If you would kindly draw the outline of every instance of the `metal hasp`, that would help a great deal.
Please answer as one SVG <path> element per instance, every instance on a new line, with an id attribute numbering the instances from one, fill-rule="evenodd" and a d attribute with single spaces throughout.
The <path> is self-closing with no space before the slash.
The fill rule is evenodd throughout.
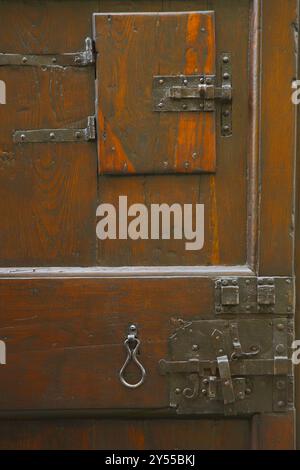
<path id="1" fill-rule="evenodd" d="M 249 314 L 253 313 L 264 314 L 287 315 L 293 315 L 295 308 L 295 296 L 294 279 L 285 277 L 223 277 L 215 281 L 215 311 L 216 315 L 236 314 Z"/>
<path id="2" fill-rule="evenodd" d="M 290 358 L 291 344 L 293 340 L 293 322 L 285 318 L 272 319 L 208 320 L 185 322 L 169 339 L 169 358 L 159 361 L 160 373 L 168 377 L 170 392 L 170 406 L 176 409 L 177 414 L 236 415 L 248 415 L 267 412 L 285 412 L 293 407 L 293 367 Z"/>
<path id="3" fill-rule="evenodd" d="M 216 110 L 216 101 L 220 101 L 221 105 L 221 131 L 223 136 L 228 136 L 232 134 L 232 96 L 233 92 L 232 85 L 231 54 L 222 54 L 220 58 L 220 64 L 221 86 L 216 86 L 217 78 L 215 75 L 198 74 L 198 75 L 163 75 L 153 77 L 153 110 L 157 112 L 212 112 Z"/>
<path id="4" fill-rule="evenodd" d="M 48 129 L 20 130 L 15 131 L 13 134 L 13 139 L 14 143 L 22 144 L 31 143 L 51 143 L 74 142 L 83 142 L 92 141 L 96 139 L 96 134 L 95 117 L 90 115 L 87 119 L 87 127 L 83 128 Z"/>
<path id="5" fill-rule="evenodd" d="M 95 56 L 92 38 L 88 37 L 85 40 L 85 48 L 83 51 L 74 53 L 54 54 L 22 54 L 4 53 L 0 53 L 0 66 L 25 66 L 56 67 L 60 66 L 62 67 L 73 66 L 78 67 L 87 66 L 95 63 Z"/>

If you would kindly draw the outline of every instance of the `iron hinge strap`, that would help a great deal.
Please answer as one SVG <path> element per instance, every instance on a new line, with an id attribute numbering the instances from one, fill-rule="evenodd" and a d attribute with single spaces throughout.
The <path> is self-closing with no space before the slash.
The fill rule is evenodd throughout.
<path id="1" fill-rule="evenodd" d="M 14 143 L 24 144 L 29 143 L 50 143 L 73 142 L 84 142 L 91 141 L 95 140 L 96 136 L 96 131 L 95 116 L 89 116 L 87 119 L 87 126 L 84 128 L 74 128 L 52 129 L 43 129 L 23 130 L 19 130 L 15 131 L 13 135 L 13 139 Z"/>
<path id="2" fill-rule="evenodd" d="M 77 67 L 87 66 L 95 63 L 95 56 L 93 40 L 88 36 L 85 40 L 85 49 L 82 51 L 74 53 L 52 54 L 26 54 L 4 53 L 0 53 L 0 66 L 23 66 L 58 67 L 62 67 L 73 66 Z"/>

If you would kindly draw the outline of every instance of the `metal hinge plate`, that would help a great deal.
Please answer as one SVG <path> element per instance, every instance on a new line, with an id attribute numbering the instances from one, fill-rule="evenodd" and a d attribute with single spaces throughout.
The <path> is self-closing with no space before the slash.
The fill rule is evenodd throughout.
<path id="1" fill-rule="evenodd" d="M 22 54 L 4 53 L 0 53 L 0 66 L 29 66 L 52 67 L 64 67 L 71 66 L 80 67 L 90 65 L 95 63 L 95 56 L 92 38 L 88 37 L 85 40 L 85 48 L 83 51 L 75 53 L 55 54 Z"/>
<path id="2" fill-rule="evenodd" d="M 161 75 L 153 77 L 153 111 L 160 112 L 212 112 L 216 110 L 216 101 L 220 101 L 221 105 L 221 127 L 222 135 L 227 136 L 232 135 L 232 95 L 233 91 L 232 86 L 231 55 L 223 53 L 220 58 L 220 64 L 221 86 L 217 87 L 217 77 L 214 75 L 201 74 L 193 75 Z"/>
<path id="3" fill-rule="evenodd" d="M 294 279 L 287 277 L 224 277 L 215 281 L 215 311 L 216 315 L 233 314 L 265 314 L 288 315 L 293 315 L 295 310 L 295 298 Z"/>
<path id="4" fill-rule="evenodd" d="M 221 320 L 208 320 L 185 322 L 169 339 L 169 358 L 161 360 L 159 364 L 161 374 L 168 376 L 170 390 L 170 405 L 180 414 L 207 414 L 246 415 L 267 412 L 284 412 L 293 407 L 293 366 L 290 358 L 291 344 L 293 340 L 293 322 L 283 317 L 272 320 L 265 319 Z"/>
<path id="5" fill-rule="evenodd" d="M 22 130 L 18 130 L 14 132 L 13 137 L 13 141 L 18 144 L 35 143 L 51 143 L 74 142 L 83 142 L 95 140 L 96 136 L 96 132 L 95 117 L 90 115 L 87 119 L 87 127 L 83 128 L 74 128 L 52 129 L 44 129 Z"/>

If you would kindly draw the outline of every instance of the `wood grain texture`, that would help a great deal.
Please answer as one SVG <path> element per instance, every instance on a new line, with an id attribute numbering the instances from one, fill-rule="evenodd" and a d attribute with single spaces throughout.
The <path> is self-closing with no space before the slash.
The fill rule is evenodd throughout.
<path id="1" fill-rule="evenodd" d="M 156 11 L 214 10 L 216 20 L 216 51 L 232 51 L 233 56 L 234 96 L 233 117 L 234 133 L 233 138 L 220 138 L 219 119 L 217 119 L 217 171 L 215 175 L 204 175 L 126 176 L 128 177 L 99 176 L 99 202 L 117 202 L 118 195 L 128 195 L 128 202 L 142 202 L 148 207 L 151 202 L 184 203 L 205 203 L 206 218 L 205 225 L 205 244 L 203 250 L 194 252 L 185 251 L 184 240 L 148 240 L 144 241 L 120 240 L 112 240 L 98 241 L 98 264 L 103 266 L 134 265 L 205 265 L 244 265 L 247 261 L 247 172 L 248 130 L 249 119 L 248 112 L 248 43 L 249 21 L 249 0 L 211 1 L 173 1 L 159 2 L 120 2 L 106 2 L 103 11 L 109 12 L 128 11 L 146 11 L 152 8 Z"/>
<path id="2" fill-rule="evenodd" d="M 97 279 L 64 279 L 0 280 L 0 339 L 6 341 L 8 358 L 5 367 L 1 367 L 1 381 L 0 410 L 14 410 L 116 408 L 169 408 L 168 380 L 159 374 L 158 361 L 168 355 L 168 338 L 179 325 L 179 319 L 210 318 L 212 314 L 214 287 L 213 281 L 205 277 L 191 279 L 187 278 Z M 126 356 L 123 343 L 128 333 L 128 327 L 132 322 L 138 325 L 141 344 L 140 358 L 148 372 L 145 384 L 136 390 L 126 389 L 119 381 L 118 374 Z M 128 378 L 133 381 L 137 379 L 137 370 L 129 371 Z"/>
<path id="3" fill-rule="evenodd" d="M 262 7 L 262 74 L 261 154 L 261 195 L 260 218 L 259 269 L 260 275 L 289 275 L 293 274 L 294 240 L 294 185 L 296 108 L 291 99 L 292 91 L 292 83 L 296 76 L 297 66 L 297 58 L 295 50 L 297 15 L 298 2 L 294 0 L 288 0 L 284 3 L 280 0 L 264 0 Z"/>
<path id="4" fill-rule="evenodd" d="M 45 70 L 34 67 L 3 67 L 0 72 L 7 85 L 7 104 L 0 107 L 0 262 L 1 266 L 32 265 L 95 265 L 96 253 L 95 226 L 95 212 L 97 196 L 97 165 L 95 144 L 41 144 L 13 145 L 12 134 L 15 129 L 57 128 L 75 126 L 77 122 L 86 123 L 86 117 L 94 113 L 94 67 L 83 69 L 57 67 Z M 73 2 L 73 9 L 61 1 L 58 15 L 58 3 L 53 1 L 37 2 L 4 2 L 0 5 L 1 52 L 28 53 L 56 53 L 81 51 L 84 47 L 84 38 L 91 33 L 91 15 L 97 3 Z"/>
<path id="5" fill-rule="evenodd" d="M 215 74 L 215 33 L 213 12 L 198 13 L 136 13 L 96 14 L 95 19 L 95 38 L 97 54 L 98 126 L 99 143 L 98 148 L 100 173 L 123 174 L 214 172 L 216 159 L 215 113 L 192 112 L 188 113 L 159 113 L 153 111 L 153 94 L 152 83 L 154 75 L 176 75 Z"/>
<path id="6" fill-rule="evenodd" d="M 196 420 L 190 419 L 177 421 L 164 419 L 158 421 L 141 419 L 123 420 L 93 419 L 89 420 L 70 420 L 33 421 L 0 421 L 0 449 L 16 449 L 71 450 L 103 449 L 120 450 L 181 450 L 185 449 L 214 450 L 225 450 L 232 449 L 237 450 L 249 448 L 249 423 L 245 420 L 235 420 L 233 429 L 229 421 L 221 420 Z"/>
<path id="7" fill-rule="evenodd" d="M 292 411 L 286 414 L 276 414 L 256 415 L 252 421 L 252 450 L 295 450 L 295 436 L 294 432 L 295 422 L 295 413 Z"/>

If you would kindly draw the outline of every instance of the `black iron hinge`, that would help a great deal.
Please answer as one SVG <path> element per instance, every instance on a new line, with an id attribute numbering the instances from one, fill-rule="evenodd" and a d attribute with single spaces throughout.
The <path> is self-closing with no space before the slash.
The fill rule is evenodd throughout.
<path id="1" fill-rule="evenodd" d="M 95 63 L 95 56 L 93 40 L 88 36 L 85 40 L 85 49 L 82 51 L 74 53 L 54 54 L 26 54 L 4 53 L 0 53 L 0 66 L 20 66 L 55 67 L 61 66 L 62 67 L 73 66 L 78 67 L 87 66 Z"/>
<path id="2" fill-rule="evenodd" d="M 74 142 L 83 142 L 92 141 L 96 139 L 96 131 L 95 116 L 88 116 L 87 121 L 87 126 L 84 128 L 73 128 L 51 129 L 16 130 L 13 134 L 13 139 L 14 143 L 22 144 L 31 143 L 51 143 Z"/>

